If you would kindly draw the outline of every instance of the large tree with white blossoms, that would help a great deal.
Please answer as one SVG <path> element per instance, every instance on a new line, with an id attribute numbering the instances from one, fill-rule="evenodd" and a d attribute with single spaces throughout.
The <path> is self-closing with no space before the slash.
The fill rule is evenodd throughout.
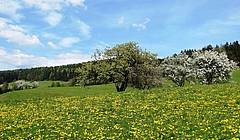
<path id="1" fill-rule="evenodd" d="M 194 74 L 197 81 L 204 84 L 209 84 L 222 82 L 226 81 L 231 77 L 231 73 L 233 69 L 236 65 L 237 64 L 230 60 L 229 60 L 226 54 L 224 53 L 219 53 L 215 51 L 198 51 L 193 54 L 192 64 L 193 70 L 193 74 Z"/>
<path id="2" fill-rule="evenodd" d="M 162 63 L 161 67 L 163 68 L 163 76 L 174 82 L 177 86 L 184 86 L 186 80 L 187 80 L 191 77 L 192 71 L 191 72 L 192 62 L 192 58 L 185 54 L 186 53 L 180 53 L 182 54 L 175 55 L 171 57 L 167 57 Z"/>
<path id="3" fill-rule="evenodd" d="M 190 56 L 184 53 L 181 53 L 177 55 L 175 55 L 171 57 L 167 57 L 162 63 L 163 73 L 164 77 L 166 77 L 171 80 L 178 86 L 184 86 L 186 80 L 188 81 L 201 83 L 203 84 L 207 84 L 218 83 L 226 81 L 231 77 L 231 73 L 233 69 L 236 65 L 233 61 L 229 60 L 226 54 L 224 53 L 219 53 L 215 51 L 210 50 L 206 50 L 204 51 L 199 51 L 195 52 Z"/>

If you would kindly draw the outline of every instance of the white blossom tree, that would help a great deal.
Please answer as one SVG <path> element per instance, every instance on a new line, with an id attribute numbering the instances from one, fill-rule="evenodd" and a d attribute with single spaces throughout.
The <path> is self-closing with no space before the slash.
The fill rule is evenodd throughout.
<path id="1" fill-rule="evenodd" d="M 182 54 L 175 55 L 171 57 L 167 57 L 162 63 L 163 72 L 163 76 L 168 78 L 168 79 L 173 81 L 177 86 L 184 86 L 186 80 L 190 78 L 192 73 L 191 70 L 191 65 L 192 67 L 191 61 L 192 63 L 192 58 L 185 54 L 186 53 L 180 53 Z"/>
<path id="2" fill-rule="evenodd" d="M 235 63 L 232 61 L 230 61 L 225 53 L 219 53 L 215 51 L 198 51 L 193 54 L 192 64 L 193 68 L 193 72 L 197 81 L 203 84 L 209 84 L 222 82 L 226 81 L 231 77 L 231 73 L 234 67 L 236 67 L 236 63 Z"/>
<path id="3" fill-rule="evenodd" d="M 163 75 L 174 82 L 177 86 L 184 86 L 185 81 L 188 80 L 186 81 L 196 82 L 204 84 L 209 84 L 218 83 L 226 81 L 231 77 L 231 73 L 234 68 L 237 64 L 232 61 L 230 61 L 225 53 L 219 53 L 215 51 L 207 50 L 203 51 L 199 51 L 195 52 L 190 56 L 184 53 L 183 53 L 169 57 L 164 60 L 162 64 L 163 70 Z"/>

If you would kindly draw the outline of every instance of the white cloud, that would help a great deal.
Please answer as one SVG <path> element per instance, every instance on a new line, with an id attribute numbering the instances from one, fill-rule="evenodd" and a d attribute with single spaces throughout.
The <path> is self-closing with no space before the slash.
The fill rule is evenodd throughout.
<path id="1" fill-rule="evenodd" d="M 86 37 L 89 38 L 91 37 L 91 27 L 87 24 L 84 22 L 80 20 L 78 20 L 77 23 L 80 33 Z"/>
<path id="2" fill-rule="evenodd" d="M 0 3 L 0 13 L 6 15 L 15 20 L 18 20 L 22 18 L 23 17 L 22 15 L 18 13 L 18 9 L 19 10 L 23 8 L 21 4 L 17 1 L 13 0 L 1 0 Z"/>
<path id="3" fill-rule="evenodd" d="M 123 25 L 125 22 L 125 18 L 126 17 L 122 16 L 117 19 L 117 23 L 120 25 Z"/>
<path id="4" fill-rule="evenodd" d="M 86 9 L 85 3 L 84 5 L 85 0 L 66 0 L 66 2 L 74 6 L 76 6 L 85 7 Z"/>
<path id="5" fill-rule="evenodd" d="M 5 39 L 9 42 L 15 43 L 19 45 L 39 45 L 41 44 L 40 41 L 36 35 L 30 35 L 26 30 L 21 27 L 17 25 L 14 25 L 10 23 L 6 20 L 0 18 L 0 37 Z"/>
<path id="6" fill-rule="evenodd" d="M 89 61 L 91 60 L 91 55 L 85 54 L 80 53 L 82 52 L 77 51 L 69 53 L 59 54 L 50 58 L 45 57 L 37 56 L 30 54 L 25 53 L 19 50 L 15 50 L 11 52 L 7 52 L 4 48 L 0 48 L 0 63 L 1 63 L 7 66 L 11 66 L 14 68 L 25 68 L 30 67 L 49 66 L 56 66 L 70 64 L 79 63 Z M 0 67 L 0 70 L 4 69 Z"/>
<path id="7" fill-rule="evenodd" d="M 42 12 L 44 13 L 42 14 L 47 16 L 44 18 L 47 23 L 52 26 L 55 26 L 61 22 L 62 18 L 63 17 L 61 12 L 65 5 L 66 6 L 76 6 L 86 8 L 85 3 L 84 5 L 85 0 L 23 0 L 23 1 L 27 6 L 32 7 L 38 9 Z"/>
<path id="8" fill-rule="evenodd" d="M 27 6 L 32 7 L 33 7 L 42 11 L 48 12 L 51 11 L 49 12 L 55 11 L 59 11 L 61 10 L 64 3 L 64 1 L 62 0 L 23 0 L 23 1 Z"/>
<path id="9" fill-rule="evenodd" d="M 76 51 L 75 52 L 69 53 L 60 54 L 56 56 L 55 57 L 55 58 L 49 60 L 48 66 L 59 65 L 73 64 L 75 63 L 86 62 L 92 60 L 91 57 L 91 55 L 85 54 L 80 53 L 82 52 Z"/>
<path id="10" fill-rule="evenodd" d="M 62 38 L 59 43 L 60 46 L 68 48 L 66 47 L 72 47 L 72 46 L 80 41 L 80 39 L 76 37 L 64 37 L 66 38 Z"/>
<path id="11" fill-rule="evenodd" d="M 50 41 L 47 43 L 48 47 L 55 49 L 59 48 L 58 47 L 56 44 Z"/>
<path id="12" fill-rule="evenodd" d="M 7 55 L 6 54 L 6 50 L 5 52 L 4 48 L 0 47 L 0 57 Z"/>
<path id="13" fill-rule="evenodd" d="M 47 44 L 47 46 L 54 49 L 61 49 L 62 47 L 64 48 L 68 48 L 72 47 L 80 41 L 81 40 L 77 37 L 63 37 L 65 38 L 61 38 L 58 43 L 53 43 L 55 42 L 49 41 Z"/>
<path id="14" fill-rule="evenodd" d="M 62 19 L 62 15 L 60 13 L 56 12 L 50 12 L 46 18 L 45 19 L 46 23 L 47 21 L 49 25 L 54 26 L 58 25 L 61 21 Z"/>
<path id="15" fill-rule="evenodd" d="M 145 30 L 147 26 L 147 25 L 151 20 L 148 18 L 147 18 L 143 21 L 145 22 L 140 23 L 136 23 L 132 24 L 132 27 L 136 28 L 138 31 Z"/>

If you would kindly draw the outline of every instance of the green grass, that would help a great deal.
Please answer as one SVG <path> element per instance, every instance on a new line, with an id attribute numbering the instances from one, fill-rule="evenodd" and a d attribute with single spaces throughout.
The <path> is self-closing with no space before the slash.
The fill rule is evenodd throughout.
<path id="1" fill-rule="evenodd" d="M 172 87 L 172 85 L 163 85 L 163 87 L 145 91 L 134 90 L 129 88 L 127 92 L 121 93 L 116 93 L 113 85 L 104 85 L 85 87 L 87 88 L 73 87 L 47 88 L 52 82 L 41 82 L 39 88 L 28 90 L 12 92 L 0 95 L 0 139 L 198 139 L 225 139 L 240 138 L 240 94 L 239 71 L 235 71 L 233 79 L 236 82 L 223 84 L 209 85 L 188 85 L 184 87 Z"/>
<path id="2" fill-rule="evenodd" d="M 79 96 L 91 96 L 104 95 L 108 94 L 115 93 L 115 87 L 112 85 L 111 84 L 107 85 L 103 85 L 84 87 L 47 87 L 51 85 L 51 82 L 47 81 L 42 81 L 44 82 L 40 82 L 40 87 L 35 89 L 33 89 L 23 90 L 10 92 L 2 95 L 0 95 L 0 101 L 15 100 L 22 100 L 36 98 L 41 98 L 56 97 L 60 97 Z"/>
<path id="3" fill-rule="evenodd" d="M 235 70 L 232 75 L 232 81 L 240 83 L 240 69 L 236 70 Z"/>

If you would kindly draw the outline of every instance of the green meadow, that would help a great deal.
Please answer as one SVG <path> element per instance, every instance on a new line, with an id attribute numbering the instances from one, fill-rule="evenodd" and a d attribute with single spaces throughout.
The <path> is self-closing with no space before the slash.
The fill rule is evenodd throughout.
<path id="1" fill-rule="evenodd" d="M 113 84 L 84 87 L 48 87 L 52 83 L 47 81 L 40 82 L 40 88 L 11 92 L 0 95 L 0 139 L 240 139 L 240 70 L 236 70 L 233 74 L 233 77 L 229 83 L 210 85 L 187 85 L 184 87 L 174 87 L 170 82 L 159 88 L 144 91 L 128 88 L 126 92 L 121 93 L 117 93 Z"/>

